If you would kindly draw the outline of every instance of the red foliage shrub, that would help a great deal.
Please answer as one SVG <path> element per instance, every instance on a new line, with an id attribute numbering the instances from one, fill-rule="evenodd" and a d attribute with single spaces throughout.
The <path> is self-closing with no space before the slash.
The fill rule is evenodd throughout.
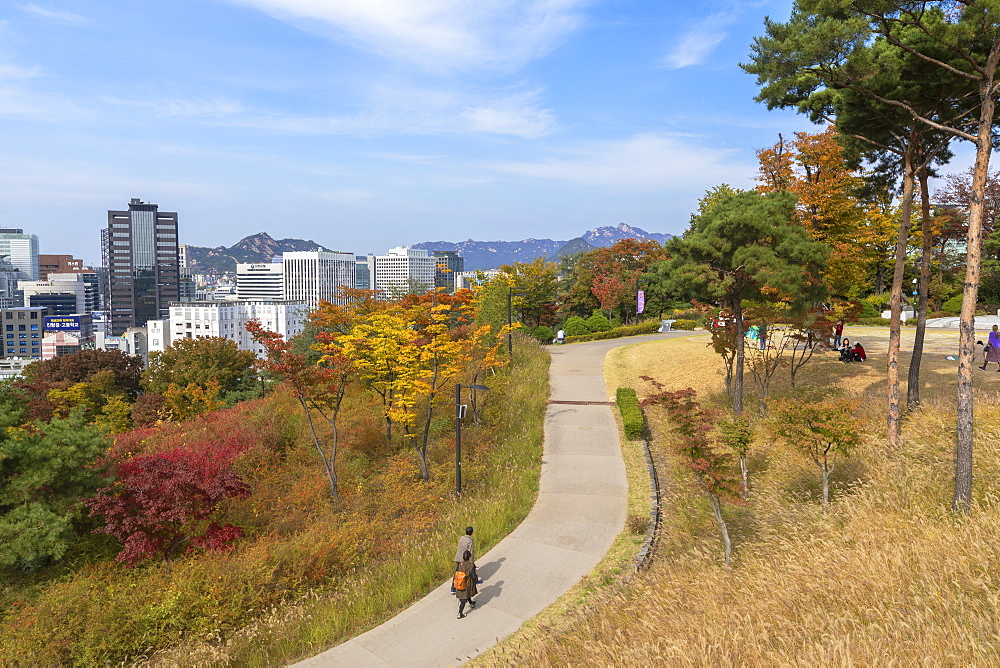
<path id="1" fill-rule="evenodd" d="M 139 456 L 121 463 L 117 467 L 118 480 L 114 486 L 100 489 L 96 497 L 83 501 L 90 509 L 90 515 L 102 517 L 106 525 L 96 531 L 112 535 L 122 543 L 124 548 L 115 559 L 129 565 L 161 555 L 168 561 L 183 544 L 190 548 L 222 549 L 243 535 L 242 529 L 229 524 L 222 526 L 209 520 L 224 498 L 244 498 L 250 494 L 244 481 L 230 469 L 236 450 L 223 444 L 217 450 L 203 449 L 196 450 L 178 449 L 150 456 Z"/>

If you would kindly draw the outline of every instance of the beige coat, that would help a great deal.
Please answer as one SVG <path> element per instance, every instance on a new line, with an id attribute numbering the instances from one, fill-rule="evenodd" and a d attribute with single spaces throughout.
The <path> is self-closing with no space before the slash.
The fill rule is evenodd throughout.
<path id="1" fill-rule="evenodd" d="M 472 536 L 468 535 L 464 535 L 459 538 L 456 554 L 454 561 L 457 563 L 463 561 L 463 556 L 465 551 L 468 551 L 472 553 L 471 559 L 475 561 L 474 542 Z"/>

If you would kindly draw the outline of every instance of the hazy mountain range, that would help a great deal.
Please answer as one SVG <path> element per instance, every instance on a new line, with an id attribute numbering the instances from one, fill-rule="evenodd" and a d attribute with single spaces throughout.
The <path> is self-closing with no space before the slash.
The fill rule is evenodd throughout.
<path id="1" fill-rule="evenodd" d="M 413 244 L 414 248 L 430 250 L 454 250 L 464 257 L 467 271 L 490 269 L 515 262 L 530 262 L 539 257 L 555 260 L 564 255 L 571 255 L 601 247 L 607 247 L 619 240 L 628 238 L 649 239 L 662 243 L 673 235 L 653 233 L 621 223 L 616 226 L 605 226 L 588 231 L 579 237 L 566 241 L 547 239 L 529 239 L 518 241 L 477 241 L 470 239 L 459 242 L 424 242 Z M 287 251 L 331 250 L 312 240 L 288 239 L 274 240 L 266 231 L 243 238 L 231 247 L 220 246 L 215 248 L 188 246 L 188 263 L 197 273 L 233 273 L 237 263 L 265 263 Z"/>

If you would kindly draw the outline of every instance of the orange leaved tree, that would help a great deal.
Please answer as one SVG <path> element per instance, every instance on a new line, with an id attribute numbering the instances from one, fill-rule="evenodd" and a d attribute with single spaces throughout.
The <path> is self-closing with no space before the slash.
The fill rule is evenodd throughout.
<path id="1" fill-rule="evenodd" d="M 328 478 L 334 500 L 339 502 L 339 494 L 336 461 L 339 442 L 337 420 L 348 382 L 354 370 L 349 360 L 335 349 L 325 350 L 322 358 L 318 364 L 309 363 L 305 355 L 292 352 L 290 344 L 280 334 L 267 330 L 256 319 L 246 323 L 246 328 L 256 342 L 263 347 L 267 357 L 257 363 L 259 367 L 287 383 L 292 389 L 305 415 L 312 440 Z M 313 419 L 313 411 L 331 426 L 332 433 L 328 442 L 324 443 L 319 434 Z"/>

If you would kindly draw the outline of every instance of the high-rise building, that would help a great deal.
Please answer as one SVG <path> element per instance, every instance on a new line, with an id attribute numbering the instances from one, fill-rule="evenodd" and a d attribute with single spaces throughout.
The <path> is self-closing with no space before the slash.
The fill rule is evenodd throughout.
<path id="1" fill-rule="evenodd" d="M 457 251 L 439 251 L 432 251 L 436 262 L 435 273 L 435 288 L 444 288 L 447 292 L 451 293 L 455 292 L 456 288 L 455 278 L 457 274 L 463 272 L 465 259 L 459 255 Z"/>
<path id="2" fill-rule="evenodd" d="M 367 290 L 372 289 L 372 274 L 371 270 L 372 262 L 372 256 L 359 256 L 356 257 L 355 278 L 355 288 Z"/>
<path id="3" fill-rule="evenodd" d="M 324 300 L 339 303 L 336 293 L 340 287 L 355 287 L 355 254 L 335 251 L 294 251 L 283 253 L 282 258 L 284 282 L 284 299 L 289 300 L 306 302 L 311 310 L 315 310 L 320 300 Z"/>
<path id="4" fill-rule="evenodd" d="M 378 290 L 386 297 L 397 297 L 405 294 L 426 292 L 434 287 L 436 259 L 426 250 L 403 247 L 398 247 L 389 250 L 385 256 L 370 257 L 370 261 L 374 260 L 373 289 Z"/>
<path id="5" fill-rule="evenodd" d="M 39 246 L 37 234 L 25 234 L 22 229 L 14 228 L 0 228 L 0 256 L 6 256 L 9 262 L 21 272 L 26 280 L 37 280 L 39 276 Z"/>
<path id="6" fill-rule="evenodd" d="M 108 228 L 102 231 L 102 243 L 104 263 L 107 269 L 106 310 L 110 333 L 114 336 L 120 336 L 130 327 L 142 326 L 150 319 L 168 319 L 170 302 L 179 300 L 178 215 L 173 212 L 160 212 L 157 205 L 132 198 L 127 211 L 108 211 Z"/>

